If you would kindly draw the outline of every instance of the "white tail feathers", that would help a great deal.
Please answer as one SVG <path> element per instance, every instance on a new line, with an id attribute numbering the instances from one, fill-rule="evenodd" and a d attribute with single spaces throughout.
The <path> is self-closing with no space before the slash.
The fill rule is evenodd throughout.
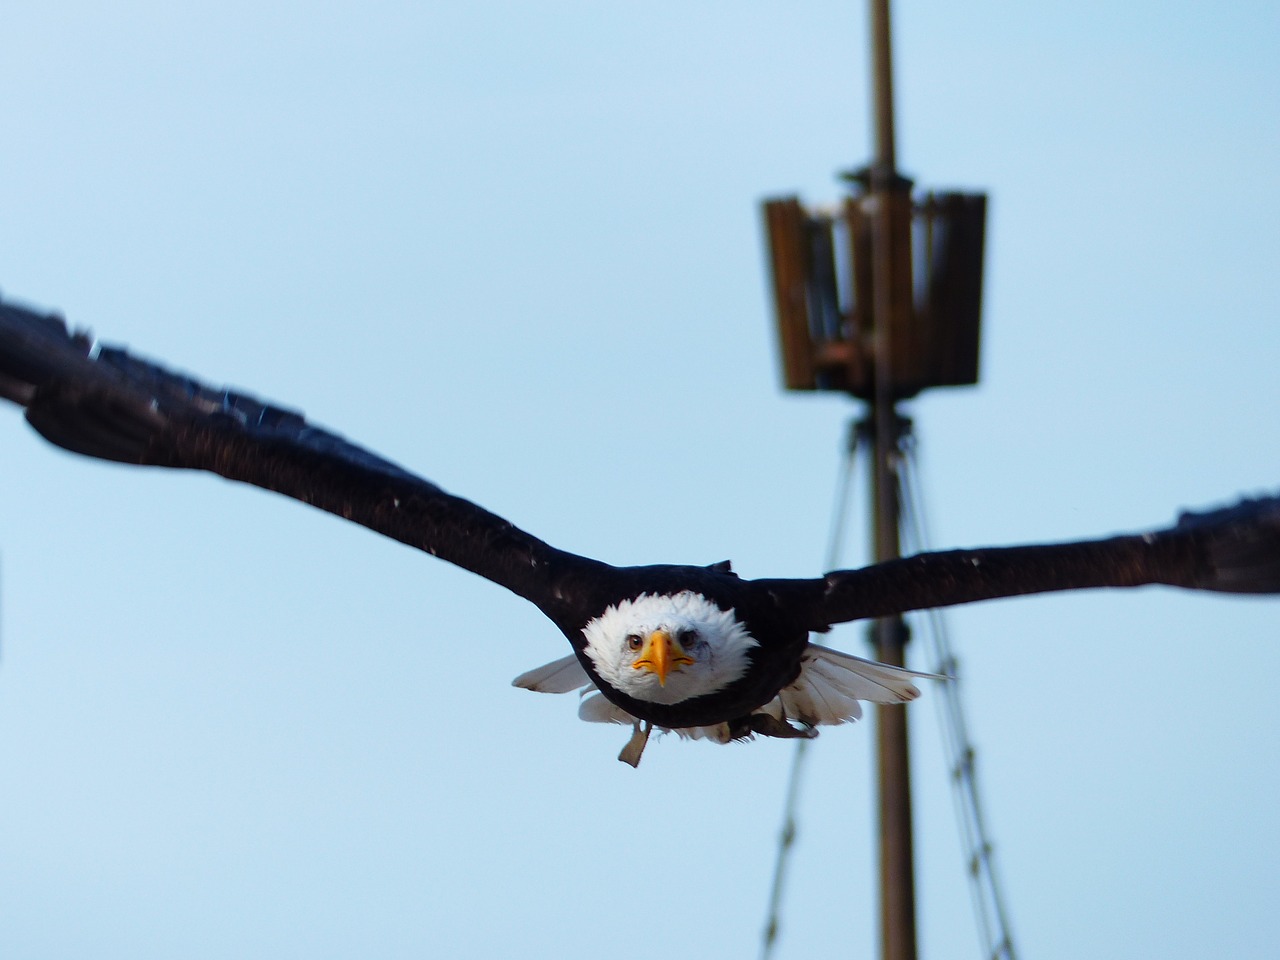
<path id="1" fill-rule="evenodd" d="M 772 700 L 753 712 L 769 714 L 778 720 L 790 720 L 813 726 L 855 721 L 863 715 L 859 701 L 886 704 L 909 702 L 921 694 L 913 679 L 946 679 L 938 675 L 913 671 L 857 657 L 816 644 L 810 644 L 804 653 L 799 677 Z M 636 719 L 601 694 L 574 654 L 525 672 L 513 681 L 513 686 L 544 693 L 566 693 L 578 690 L 582 692 L 578 717 L 587 722 L 630 724 Z M 722 743 L 729 741 L 729 724 L 675 730 L 682 738 L 711 740 Z"/>
<path id="2" fill-rule="evenodd" d="M 812 725 L 840 723 L 859 719 L 862 713 L 859 701 L 888 704 L 906 702 L 917 698 L 920 692 L 913 682 L 913 678 L 938 678 L 937 675 L 917 672 L 853 656 L 816 644 L 810 644 L 803 657 L 800 676 L 760 711 L 774 713 L 780 704 L 782 717 Z"/>
<path id="3" fill-rule="evenodd" d="M 579 718 L 588 722 L 631 724 L 636 722 L 636 718 L 626 711 L 614 704 L 593 688 L 591 692 L 584 692 L 579 708 Z"/>
<path id="4" fill-rule="evenodd" d="M 566 693 L 588 686 L 594 686 L 591 679 L 579 662 L 575 654 L 565 657 L 521 674 L 511 682 L 514 686 L 538 692 L 559 694 Z"/>

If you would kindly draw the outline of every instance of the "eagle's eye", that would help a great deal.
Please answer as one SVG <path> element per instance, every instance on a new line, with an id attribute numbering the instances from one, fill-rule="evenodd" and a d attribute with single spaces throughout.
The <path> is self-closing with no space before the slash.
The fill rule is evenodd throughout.
<path id="1" fill-rule="evenodd" d="M 634 651 L 638 651 L 642 648 L 643 644 L 642 638 L 636 634 L 628 634 L 626 638 L 626 643 L 629 650 Z"/>
<path id="2" fill-rule="evenodd" d="M 677 635 L 677 639 L 682 646 L 687 647 L 697 641 L 698 637 L 698 632 L 694 629 L 690 628 L 686 628 L 679 631 Z"/>

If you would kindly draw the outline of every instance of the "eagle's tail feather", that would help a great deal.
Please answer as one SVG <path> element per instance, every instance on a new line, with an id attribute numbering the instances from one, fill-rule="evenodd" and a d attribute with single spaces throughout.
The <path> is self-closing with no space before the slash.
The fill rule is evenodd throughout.
<path id="1" fill-rule="evenodd" d="M 574 653 L 570 655 L 525 672 L 512 681 L 513 686 L 538 692 L 559 694 L 571 692 L 594 684 Z"/>
<path id="2" fill-rule="evenodd" d="M 920 678 L 946 679 L 938 675 L 918 672 L 853 656 L 811 642 L 803 656 L 800 677 L 778 694 L 786 718 L 812 725 L 840 723 L 859 719 L 862 713 L 859 701 L 887 704 L 908 702 L 921 694 L 912 680 Z"/>

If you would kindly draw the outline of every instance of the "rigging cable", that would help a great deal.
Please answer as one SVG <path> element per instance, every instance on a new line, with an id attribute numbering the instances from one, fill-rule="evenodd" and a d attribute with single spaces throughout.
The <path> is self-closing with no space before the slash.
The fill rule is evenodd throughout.
<path id="1" fill-rule="evenodd" d="M 1016 960 L 1007 911 L 994 860 L 994 851 L 980 798 L 976 769 L 976 752 L 968 733 L 960 692 L 957 661 L 942 612 L 936 608 L 923 611 L 936 671 L 952 679 L 935 686 L 939 717 L 952 787 L 952 794 L 963 845 L 972 901 L 985 955 L 990 960 Z M 904 504 L 903 519 L 911 554 L 929 550 L 927 524 L 918 482 L 919 464 L 914 438 L 908 438 L 903 448 L 904 462 L 899 474 Z"/>
<path id="2" fill-rule="evenodd" d="M 785 886 L 786 872 L 797 831 L 797 815 L 800 783 L 810 743 L 808 739 L 797 739 L 789 777 L 770 893 L 767 917 L 762 935 L 761 960 L 771 960 L 778 938 L 782 897 Z M 851 498 L 857 450 L 863 441 L 860 421 L 855 420 L 850 423 L 845 452 L 838 475 L 824 570 L 837 570 L 843 547 L 843 536 L 847 523 L 848 506 Z"/>
<path id="3" fill-rule="evenodd" d="M 939 718 L 949 770 L 954 804 L 964 850 L 972 903 L 987 960 L 1017 960 L 1006 907 L 994 859 L 994 850 L 980 799 L 976 769 L 976 751 L 969 737 L 959 688 L 958 665 L 942 613 L 936 609 L 923 611 L 927 635 L 937 672 L 952 678 L 936 687 Z M 780 928 L 781 905 L 788 865 L 797 833 L 799 790 L 810 741 L 798 740 L 791 766 L 769 900 L 768 914 L 762 937 L 761 960 L 772 960 Z M 911 554 L 929 549 L 928 527 L 918 480 L 920 470 L 915 439 L 909 433 L 902 438 L 899 478 L 903 523 Z M 839 476 L 828 543 L 826 570 L 838 569 L 858 447 L 868 440 L 859 420 L 852 424 Z"/>

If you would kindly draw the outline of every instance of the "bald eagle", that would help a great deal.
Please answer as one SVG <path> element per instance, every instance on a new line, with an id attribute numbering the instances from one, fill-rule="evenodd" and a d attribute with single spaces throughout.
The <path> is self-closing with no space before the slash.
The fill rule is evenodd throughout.
<path id="1" fill-rule="evenodd" d="M 552 547 L 509 522 L 306 420 L 302 415 L 231 391 L 214 388 L 68 330 L 62 319 L 0 303 L 0 396 L 23 406 L 29 423 L 50 442 L 79 454 L 131 464 L 204 470 L 293 497 L 474 572 L 534 603 L 568 638 L 572 654 L 516 677 L 515 685 L 532 691 L 581 694 L 579 713 L 584 720 L 630 724 L 634 732 L 619 758 L 636 766 L 652 728 L 724 743 L 753 736 L 809 737 L 817 726 L 858 719 L 861 702 L 902 703 L 919 695 L 914 680 L 927 675 L 859 658 L 810 642 L 834 624 L 986 599 L 1059 590 L 1153 584 L 1242 593 L 1280 593 L 1280 498 L 1266 497 L 1181 518 L 1168 530 L 1079 542 L 929 553 L 809 579 L 741 579 L 728 564 L 619 567 Z"/>

